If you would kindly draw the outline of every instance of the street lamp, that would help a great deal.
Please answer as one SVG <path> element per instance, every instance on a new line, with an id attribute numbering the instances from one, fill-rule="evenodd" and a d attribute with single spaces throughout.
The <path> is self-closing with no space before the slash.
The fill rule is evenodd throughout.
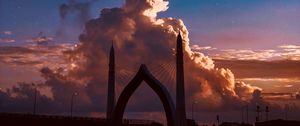
<path id="1" fill-rule="evenodd" d="M 269 112 L 269 106 L 266 106 L 266 111 L 265 109 L 266 115 L 266 121 L 268 121 L 268 118 L 269 114 L 268 116 Z"/>
<path id="2" fill-rule="evenodd" d="M 197 104 L 199 102 L 197 101 L 193 101 L 192 104 L 192 120 L 194 120 L 194 104 Z"/>
<path id="3" fill-rule="evenodd" d="M 256 118 L 256 122 L 259 122 L 260 120 L 260 111 L 261 113 L 260 106 L 258 104 L 256 107 L 257 116 Z"/>
<path id="4" fill-rule="evenodd" d="M 248 123 L 248 104 L 244 105 L 242 107 L 242 123 L 244 123 L 245 121 L 245 112 L 246 110 L 246 123 Z"/>
<path id="5" fill-rule="evenodd" d="M 288 116 L 289 106 L 288 104 L 285 104 L 285 120 L 288 120 Z"/>
<path id="6" fill-rule="evenodd" d="M 248 118 L 249 111 L 248 113 L 249 110 L 248 105 L 247 103 L 246 108 L 246 119 L 247 123 L 249 123 Z"/>
<path id="7" fill-rule="evenodd" d="M 36 114 L 36 110 L 37 98 L 37 87 L 33 82 L 32 86 L 34 87 L 34 98 L 33 111 L 34 116 Z"/>
<path id="8" fill-rule="evenodd" d="M 219 126 L 220 120 L 220 118 L 218 114 L 217 117 L 217 122 L 218 126 Z"/>
<path id="9" fill-rule="evenodd" d="M 70 113 L 72 118 L 73 114 L 73 106 L 74 102 L 73 104 L 74 100 L 74 97 L 78 95 L 77 91 L 76 93 L 75 91 L 72 95 L 71 100 L 71 108 Z"/>

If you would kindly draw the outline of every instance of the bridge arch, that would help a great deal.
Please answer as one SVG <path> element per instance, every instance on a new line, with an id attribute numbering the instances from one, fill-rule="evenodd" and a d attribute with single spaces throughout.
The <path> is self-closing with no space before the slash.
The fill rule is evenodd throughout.
<path id="1" fill-rule="evenodd" d="M 142 81 L 145 81 L 155 93 L 159 96 L 160 100 L 163 104 L 164 109 L 167 120 L 167 125 L 170 126 L 174 126 L 175 124 L 175 107 L 173 102 L 171 96 L 165 87 L 150 73 L 146 66 L 147 65 L 142 64 L 139 69 L 139 70 L 135 76 L 124 89 L 121 94 L 117 102 L 116 106 L 114 110 L 113 119 L 113 125 L 118 126 L 122 124 L 123 117 L 125 109 L 126 106 L 129 99 L 139 86 L 141 85 Z"/>

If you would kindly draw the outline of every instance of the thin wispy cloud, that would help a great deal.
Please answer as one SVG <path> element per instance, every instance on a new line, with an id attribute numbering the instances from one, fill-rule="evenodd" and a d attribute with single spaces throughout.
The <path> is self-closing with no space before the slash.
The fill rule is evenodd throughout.
<path id="1" fill-rule="evenodd" d="M 283 83 L 288 83 L 292 82 L 296 83 L 300 83 L 300 78 L 241 78 L 236 80 L 247 81 L 263 81 L 261 82 L 275 81 Z"/>
<path id="2" fill-rule="evenodd" d="M 287 49 L 300 49 L 300 46 L 295 45 L 291 45 L 285 44 L 287 45 L 282 45 L 278 46 L 278 48 Z"/>
<path id="3" fill-rule="evenodd" d="M 0 38 L 0 43 L 12 43 L 16 42 L 16 40 L 8 38 Z"/>
<path id="4" fill-rule="evenodd" d="M 193 51 L 197 51 L 208 50 L 214 50 L 218 49 L 210 46 L 200 46 L 196 44 L 195 44 L 191 46 L 191 48 Z"/>
<path id="5" fill-rule="evenodd" d="M 14 33 L 11 31 L 3 31 L 2 34 L 7 35 L 12 35 Z"/>
<path id="6" fill-rule="evenodd" d="M 38 69 L 40 69 L 46 66 L 52 68 L 61 67 L 65 67 L 69 66 L 68 62 L 65 61 L 64 58 L 63 52 L 67 50 L 71 50 L 75 46 L 71 44 L 61 44 L 54 46 L 50 47 L 42 46 L 0 46 L 0 62 L 4 63 L 8 65 L 26 65 L 30 67 L 34 67 Z"/>
<path id="7" fill-rule="evenodd" d="M 270 61 L 250 60 L 232 60 L 228 59 L 230 60 L 214 60 L 216 65 L 216 67 L 222 67 L 231 69 L 237 78 L 299 78 L 300 76 L 300 61 L 290 60 L 280 60 Z"/>
<path id="8" fill-rule="evenodd" d="M 209 46 L 205 46 L 193 45 L 192 48 L 196 51 L 201 51 L 205 52 L 211 57 L 214 59 L 233 60 L 256 60 L 263 61 L 282 60 L 300 60 L 300 46 L 298 45 L 280 45 L 276 48 L 260 50 L 252 49 L 219 49 Z"/>
<path id="9" fill-rule="evenodd" d="M 0 44 L 3 43 L 13 43 L 17 41 L 15 39 L 10 36 L 14 34 L 13 33 L 12 31 L 1 31 L 0 34 Z"/>

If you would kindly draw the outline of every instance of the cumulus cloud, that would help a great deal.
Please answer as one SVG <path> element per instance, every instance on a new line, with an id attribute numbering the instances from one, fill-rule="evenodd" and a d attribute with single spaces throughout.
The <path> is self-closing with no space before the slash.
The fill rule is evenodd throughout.
<path id="1" fill-rule="evenodd" d="M 229 69 L 217 68 L 214 65 L 213 60 L 199 52 L 194 52 L 189 46 L 188 32 L 182 20 L 171 18 L 165 18 L 157 19 L 156 15 L 159 12 L 167 10 L 168 2 L 161 0 L 141 1 L 131 0 L 127 0 L 123 8 L 103 9 L 100 17 L 87 22 L 85 32 L 80 37 L 81 45 L 72 54 L 76 53 L 82 55 L 84 60 L 79 62 L 78 65 L 82 67 L 75 73 L 84 73 L 84 71 L 89 71 L 89 73 L 81 76 L 91 77 L 101 81 L 98 76 L 107 76 L 105 72 L 98 71 L 99 69 L 107 67 L 107 56 L 108 48 L 113 40 L 117 49 L 117 62 L 132 61 L 127 63 L 119 64 L 122 67 L 128 66 L 135 70 L 140 63 L 152 64 L 163 63 L 170 61 L 165 59 L 174 58 L 174 51 L 177 33 L 181 32 L 183 38 L 185 53 L 186 70 L 187 90 L 194 90 L 193 94 L 189 96 L 189 99 L 206 99 L 203 101 L 212 101 L 211 103 L 218 107 L 231 103 L 230 101 L 241 102 L 239 94 L 242 94 L 242 89 L 237 95 L 237 91 L 241 88 L 249 88 L 250 92 L 255 88 L 251 86 L 242 86 L 235 83 L 234 75 Z"/>
<path id="2" fill-rule="evenodd" d="M 109 48 L 114 40 L 116 55 L 117 73 L 126 68 L 133 72 L 128 76 L 132 77 L 141 63 L 143 63 L 149 66 L 153 66 L 162 64 L 175 63 L 174 49 L 176 46 L 176 38 L 179 33 L 182 35 L 184 50 L 186 90 L 190 93 L 186 94 L 188 104 L 195 100 L 201 101 L 201 104 L 197 105 L 196 109 L 211 110 L 228 108 L 233 109 L 245 101 L 244 97 L 250 94 L 258 88 L 241 82 L 236 82 L 234 75 L 229 69 L 215 67 L 214 61 L 210 58 L 199 52 L 192 51 L 189 45 L 188 31 L 182 20 L 171 18 L 156 18 L 157 13 L 168 10 L 168 1 L 158 0 L 126 0 L 125 4 L 120 8 L 103 9 L 99 18 L 93 19 L 86 23 L 84 32 L 79 36 L 80 42 L 74 50 L 64 51 L 64 56 L 66 60 L 71 61 L 75 68 L 68 71 L 68 74 L 62 75 L 60 71 L 47 68 L 41 70 L 42 75 L 46 80 L 45 84 L 50 87 L 53 94 L 53 100 L 63 105 L 69 99 L 68 95 L 75 91 L 79 92 L 78 100 L 81 106 L 85 106 L 85 110 L 90 112 L 97 111 L 104 111 L 106 98 L 108 58 Z M 143 100 L 142 104 L 158 103 L 157 99 L 149 97 L 144 98 L 145 95 L 137 95 L 138 99 L 133 101 Z M 175 83 L 163 83 L 169 86 L 169 90 L 173 90 Z M 118 83 L 116 89 L 121 89 L 126 85 Z M 134 108 L 140 108 L 141 104 L 133 104 Z M 143 90 L 143 93 L 150 94 L 150 90 Z M 148 110 L 155 111 L 151 106 Z M 167 71 L 168 75 L 173 72 Z M 151 68 L 150 71 L 155 71 Z"/>

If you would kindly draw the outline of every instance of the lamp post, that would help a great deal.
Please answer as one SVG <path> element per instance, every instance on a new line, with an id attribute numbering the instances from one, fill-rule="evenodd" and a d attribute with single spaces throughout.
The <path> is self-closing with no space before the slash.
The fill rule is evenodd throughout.
<path id="1" fill-rule="evenodd" d="M 242 107 L 242 123 L 245 123 L 245 119 L 247 124 L 248 122 L 248 104 L 244 105 Z"/>
<path id="2" fill-rule="evenodd" d="M 192 120 L 194 120 L 194 104 L 197 104 L 199 102 L 197 101 L 193 101 L 192 104 Z"/>
<path id="3" fill-rule="evenodd" d="M 244 106 L 242 106 L 241 109 L 242 119 L 242 123 L 244 123 Z"/>
<path id="4" fill-rule="evenodd" d="M 285 104 L 285 120 L 288 120 L 288 116 L 289 106 L 288 104 Z"/>
<path id="5" fill-rule="evenodd" d="M 32 84 L 32 85 L 34 88 L 34 98 L 33 111 L 34 116 L 36 114 L 36 110 L 37 96 L 37 88 L 35 84 Z"/>
<path id="6" fill-rule="evenodd" d="M 260 120 L 260 111 L 261 113 L 260 106 L 258 104 L 256 107 L 257 116 L 256 118 L 256 122 L 259 122 Z"/>
<path id="7" fill-rule="evenodd" d="M 218 114 L 217 116 L 217 122 L 218 126 L 219 126 L 220 118 Z"/>
<path id="8" fill-rule="evenodd" d="M 248 103 L 246 106 L 246 117 L 247 125 L 249 123 L 248 120 L 248 109 L 249 111 L 248 107 Z"/>
<path id="9" fill-rule="evenodd" d="M 268 121 L 268 118 L 269 108 L 270 107 L 266 106 L 266 111 L 265 109 L 266 115 L 266 121 Z"/>
<path id="10" fill-rule="evenodd" d="M 71 103 L 70 116 L 73 117 L 73 108 L 74 104 L 73 106 L 74 102 L 74 97 L 79 94 L 76 92 L 75 91 L 72 95 L 71 99 Z"/>

